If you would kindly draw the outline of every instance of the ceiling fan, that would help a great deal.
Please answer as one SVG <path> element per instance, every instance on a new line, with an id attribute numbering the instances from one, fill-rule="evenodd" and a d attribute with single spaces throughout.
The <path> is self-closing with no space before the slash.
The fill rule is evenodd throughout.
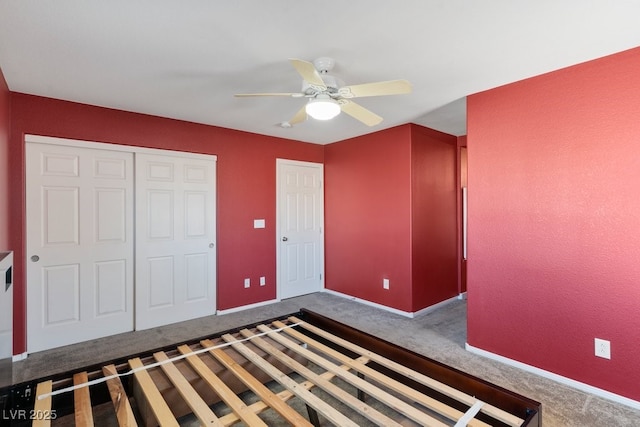
<path id="1" fill-rule="evenodd" d="M 303 79 L 301 92 L 285 93 L 266 93 L 236 94 L 235 97 L 269 96 L 288 96 L 296 98 L 308 98 L 308 102 L 288 122 L 282 122 L 281 127 L 290 127 L 305 120 L 310 116 L 318 120 L 329 120 L 338 115 L 341 111 L 369 126 L 374 126 L 380 123 L 383 118 L 352 101 L 353 98 L 402 94 L 411 93 L 411 84 L 406 80 L 394 80 L 347 86 L 340 80 L 329 73 L 335 65 L 334 59 L 326 57 L 316 59 L 313 63 L 298 59 L 290 59 L 291 63 Z"/>

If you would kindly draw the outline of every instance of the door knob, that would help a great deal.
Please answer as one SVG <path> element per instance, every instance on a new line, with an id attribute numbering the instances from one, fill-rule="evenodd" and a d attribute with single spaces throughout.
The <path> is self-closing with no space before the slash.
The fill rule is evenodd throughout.
<path id="1" fill-rule="evenodd" d="M 284 242 L 288 241 L 288 239 L 285 235 L 285 237 L 282 237 L 282 241 Z"/>
<path id="2" fill-rule="evenodd" d="M 214 243 L 210 243 L 209 246 L 209 248 L 214 248 Z"/>
<path id="3" fill-rule="evenodd" d="M 38 262 L 40 258 L 39 257 L 38 255 L 34 255 L 30 257 L 31 261 L 34 262 Z"/>

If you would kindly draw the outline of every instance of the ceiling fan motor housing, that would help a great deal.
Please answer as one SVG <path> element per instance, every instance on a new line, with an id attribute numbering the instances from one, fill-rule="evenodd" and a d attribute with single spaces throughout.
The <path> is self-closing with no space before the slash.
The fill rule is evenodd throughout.
<path id="1" fill-rule="evenodd" d="M 329 72 L 333 69 L 335 65 L 335 61 L 333 58 L 327 57 L 321 57 L 314 60 L 313 64 L 317 71 L 321 74 L 325 74 Z"/>
<path id="2" fill-rule="evenodd" d="M 326 91 L 318 91 L 315 86 L 311 84 L 305 80 L 303 80 L 302 85 L 302 92 L 308 95 L 314 95 L 312 94 L 322 93 L 337 94 L 340 87 L 344 86 L 344 82 L 336 77 L 332 75 L 326 74 L 319 74 L 327 88 Z"/>

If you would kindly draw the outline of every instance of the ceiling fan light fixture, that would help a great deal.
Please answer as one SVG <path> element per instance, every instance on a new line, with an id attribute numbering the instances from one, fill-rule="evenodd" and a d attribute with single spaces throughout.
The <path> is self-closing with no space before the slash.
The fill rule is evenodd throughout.
<path id="1" fill-rule="evenodd" d="M 317 97 L 309 100 L 309 101 L 306 105 L 305 110 L 308 115 L 317 120 L 330 120 L 337 116 L 341 110 L 340 106 L 337 101 L 334 100 L 327 96 L 323 97 Z"/>

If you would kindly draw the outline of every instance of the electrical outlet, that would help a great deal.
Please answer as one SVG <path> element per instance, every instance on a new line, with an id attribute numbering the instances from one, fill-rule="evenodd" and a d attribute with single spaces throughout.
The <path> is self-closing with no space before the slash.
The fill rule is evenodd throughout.
<path id="1" fill-rule="evenodd" d="M 245 288 L 249 288 L 250 286 L 250 278 L 245 278 L 244 281 L 244 286 Z"/>
<path id="2" fill-rule="evenodd" d="M 265 276 L 261 276 L 260 279 L 260 286 L 265 286 L 266 284 L 266 280 Z"/>
<path id="3" fill-rule="evenodd" d="M 390 282 L 388 278 L 383 278 L 383 289 L 389 289 Z"/>
<path id="4" fill-rule="evenodd" d="M 611 356 L 610 341 L 601 339 L 595 338 L 595 356 L 607 359 L 611 359 Z"/>

